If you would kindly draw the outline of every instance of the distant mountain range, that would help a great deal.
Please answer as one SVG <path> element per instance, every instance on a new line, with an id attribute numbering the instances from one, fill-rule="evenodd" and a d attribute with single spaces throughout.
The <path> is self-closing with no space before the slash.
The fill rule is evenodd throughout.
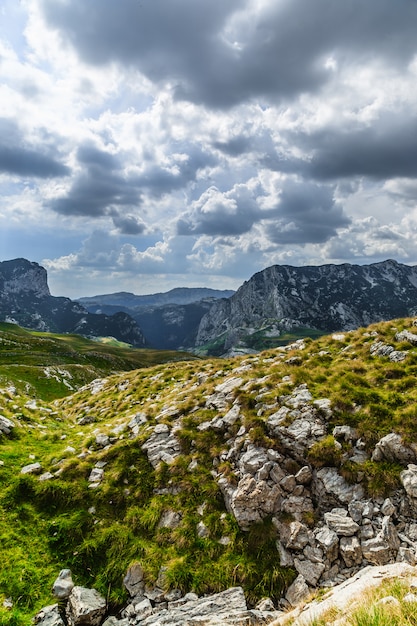
<path id="1" fill-rule="evenodd" d="M 227 298 L 235 293 L 231 290 L 218 290 L 206 288 L 176 288 L 164 293 L 159 293 L 148 295 L 135 295 L 131 293 L 122 292 L 81 298 L 77 301 L 92 313 L 103 313 L 110 315 L 122 310 L 127 313 L 138 323 L 149 345 L 158 349 L 190 349 L 194 348 L 201 319 L 208 312 L 215 301 L 221 298 Z"/>
<path id="2" fill-rule="evenodd" d="M 300 336 L 349 330 L 380 321 L 417 315 L 417 267 L 410 267 L 391 260 L 364 266 L 347 264 L 298 267 L 275 265 L 257 273 L 240 287 L 237 292 L 198 288 L 178 288 L 165 293 L 138 296 L 127 292 L 100 295 L 73 301 L 67 298 L 57 298 L 50 295 L 45 268 L 23 259 L 0 263 L 0 319 L 15 322 L 25 327 L 64 333 L 76 333 L 88 336 L 111 336 L 140 347 L 147 346 L 162 349 L 188 349 L 204 354 L 224 355 L 257 350 L 281 344 Z"/>

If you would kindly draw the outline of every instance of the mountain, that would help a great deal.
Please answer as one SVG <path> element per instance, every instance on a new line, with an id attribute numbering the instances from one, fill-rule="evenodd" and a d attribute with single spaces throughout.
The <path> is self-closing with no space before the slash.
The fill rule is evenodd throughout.
<path id="1" fill-rule="evenodd" d="M 48 287 L 46 270 L 36 263 L 23 259 L 17 259 L 8 261 L 0 262 L 0 320 L 15 323 L 21 326 L 37 330 L 64 333 L 74 333 L 90 337 L 109 336 L 138 347 L 144 347 L 145 341 L 142 333 L 134 319 L 124 312 L 119 312 L 111 316 L 100 314 L 91 314 L 80 304 L 64 297 L 55 297 L 51 295 Z"/>
<path id="2" fill-rule="evenodd" d="M 206 288 L 177 288 L 164 293 L 139 296 L 125 292 L 81 298 L 77 300 L 92 313 L 104 313 L 110 315 L 122 311 L 129 314 L 137 322 L 145 337 L 147 344 L 157 349 L 189 349 L 194 347 L 198 329 L 201 319 L 208 311 L 217 299 L 230 297 L 234 292 L 230 290 L 217 290 Z"/>
<path id="3" fill-rule="evenodd" d="M 81 298 L 77 300 L 86 307 L 93 306 L 108 305 L 125 307 L 131 309 L 137 309 L 140 307 L 157 307 L 172 304 L 185 305 L 209 298 L 215 299 L 222 298 L 228 298 L 235 292 L 231 290 L 218 290 L 207 288 L 175 288 L 167 292 L 144 295 L 137 295 L 127 292 L 121 292 Z"/>
<path id="4" fill-rule="evenodd" d="M 106 376 L 51 402 L 15 380 L 22 359 L 27 359 L 27 335 L 8 337 L 9 367 L 0 373 L 0 534 L 2 538 L 2 566 L 0 570 L 0 624 L 26 625 L 39 608 L 49 606 L 35 619 L 38 626 L 62 625 L 50 590 L 60 571 L 62 586 L 70 568 L 75 586 L 69 598 L 70 623 L 124 626 L 128 623 L 153 626 L 193 623 L 241 624 L 300 623 L 297 614 L 281 614 L 316 594 L 317 603 L 329 609 L 329 590 L 345 580 L 345 589 L 376 566 L 397 577 L 395 589 L 385 587 L 385 593 L 402 600 L 416 583 L 407 579 L 417 560 L 417 427 L 416 416 L 417 322 L 406 318 L 303 341 L 245 357 L 197 359 Z M 341 612 L 332 612 L 319 621 L 340 624 Z M 101 612 L 88 620 L 89 598 Z M 41 366 L 49 345 L 45 336 Z M 210 606 L 218 619 L 205 613 Z"/>
<path id="5" fill-rule="evenodd" d="M 413 315 L 417 312 L 417 268 L 404 265 L 392 260 L 363 266 L 347 264 L 298 267 L 276 265 L 259 272 L 241 286 L 234 295 L 227 299 L 217 301 L 202 319 L 197 333 L 196 346 L 211 344 L 211 350 L 220 355 L 234 348 L 257 348 L 278 342 L 283 334 L 299 330 L 310 335 L 310 331 L 325 332 L 354 329 L 378 321 Z"/>

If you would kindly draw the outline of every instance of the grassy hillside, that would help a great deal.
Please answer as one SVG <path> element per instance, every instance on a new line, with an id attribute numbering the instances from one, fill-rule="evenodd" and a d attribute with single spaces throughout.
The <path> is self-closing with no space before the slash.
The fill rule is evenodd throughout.
<path id="1" fill-rule="evenodd" d="M 78 335 L 61 335 L 27 330 L 13 324 L 0 323 L 0 386 L 7 386 L 8 381 L 26 393 L 49 401 L 64 396 L 97 378 L 118 372 L 146 367 L 159 363 L 193 358 L 191 355 L 171 351 L 136 349 L 110 338 L 102 338 L 98 341 L 92 341 Z"/>
<path id="2" fill-rule="evenodd" d="M 108 349 L 79 338 L 46 336 L 7 327 L 1 332 L 9 353 L 1 352 L 0 413 L 16 423 L 12 435 L 0 438 L 0 532 L 3 564 L 0 573 L 0 607 L 4 598 L 11 597 L 15 607 L 10 611 L 0 609 L 0 624 L 25 624 L 38 607 L 52 602 L 49 589 L 60 568 L 70 567 L 77 584 L 97 587 L 115 607 L 125 601 L 122 579 L 128 565 L 139 559 L 151 584 L 164 566 L 164 587 L 207 593 L 242 584 L 251 603 L 266 595 L 276 599 L 295 574 L 279 567 L 275 528 L 269 518 L 243 532 L 226 509 L 213 473 L 213 459 L 227 475 L 227 461 L 221 458 L 226 445 L 222 434 L 201 426 L 220 412 L 206 403 L 218 384 L 235 376 L 244 380 L 235 395 L 243 411 L 235 432 L 243 425 L 252 442 L 276 449 L 279 443 L 266 436 L 265 422 L 280 396 L 289 393 L 294 386 L 306 382 L 314 398 L 329 398 L 335 411 L 329 428 L 341 423 L 356 426 L 370 451 L 381 436 L 394 430 L 410 441 L 417 441 L 417 347 L 396 341 L 395 334 L 404 328 L 412 330 L 411 320 L 395 320 L 352 332 L 308 340 L 302 349 L 276 349 L 240 358 L 168 363 L 109 376 L 121 356 L 134 367 L 134 352 L 116 350 L 111 358 Z M 65 385 L 51 391 L 40 370 L 47 367 L 80 367 L 80 356 L 86 359 L 85 369 L 92 368 L 91 381 L 102 367 L 104 380 L 62 397 Z M 350 480 L 362 472 L 368 492 L 384 494 L 397 485 L 399 468 L 389 463 L 342 464 L 340 470 Z M 176 433 L 182 453 L 171 462 L 152 467 L 142 446 L 158 424 Z M 378 340 L 406 353 L 403 361 L 396 363 L 383 356 L 373 356 L 369 348 Z M 321 450 L 312 450 L 310 462 L 317 467 L 329 460 L 335 463 L 333 442 L 324 440 Z M 38 461 L 54 478 L 40 480 L 39 475 L 20 473 L 22 466 Z M 104 469 L 102 481 L 94 485 L 90 478 L 92 469 Z M 207 530 L 205 538 L 196 531 L 202 523 Z M 128 425 L 136 418 L 137 428 Z"/>

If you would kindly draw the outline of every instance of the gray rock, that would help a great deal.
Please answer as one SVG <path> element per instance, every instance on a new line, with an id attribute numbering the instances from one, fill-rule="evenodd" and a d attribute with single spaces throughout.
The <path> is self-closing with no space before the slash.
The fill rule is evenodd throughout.
<path id="1" fill-rule="evenodd" d="M 403 331 L 396 333 L 395 338 L 396 341 L 401 342 L 407 342 L 412 344 L 413 345 L 417 345 L 417 335 L 406 330 L 403 330 Z"/>
<path id="2" fill-rule="evenodd" d="M 331 562 L 337 558 L 339 541 L 337 534 L 334 531 L 327 527 L 324 527 L 316 533 L 315 538 L 318 544 L 323 550 L 327 559 Z"/>
<path id="3" fill-rule="evenodd" d="M 14 423 L 9 419 L 2 415 L 0 415 L 0 434 L 4 434 L 7 435 L 11 434 L 12 431 L 14 427 Z"/>
<path id="4" fill-rule="evenodd" d="M 252 523 L 261 521 L 266 516 L 272 514 L 278 509 L 282 499 L 282 492 L 278 484 L 271 487 L 264 481 L 256 481 L 251 475 L 245 475 L 239 482 L 237 488 L 227 494 L 225 499 L 226 505 L 230 495 L 230 508 L 235 517 L 238 524 L 244 530 L 248 530 Z M 223 492 L 222 486 L 223 484 L 220 480 L 219 485 Z"/>
<path id="5" fill-rule="evenodd" d="M 308 466 L 303 466 L 297 473 L 295 476 L 295 479 L 297 483 L 302 485 L 306 485 L 310 483 L 312 479 L 312 471 L 310 467 Z"/>
<path id="6" fill-rule="evenodd" d="M 21 469 L 21 474 L 39 474 L 42 472 L 42 468 L 41 463 L 37 462 L 35 463 L 29 464 L 25 466 Z"/>
<path id="7" fill-rule="evenodd" d="M 409 464 L 407 469 L 401 472 L 400 477 L 401 481 L 406 492 L 409 497 L 413 499 L 417 498 L 417 465 L 413 464 Z"/>
<path id="8" fill-rule="evenodd" d="M 294 566 L 297 571 L 305 580 L 309 584 L 314 587 L 316 586 L 319 579 L 325 568 L 324 563 L 313 563 L 308 560 L 301 560 L 297 558 L 294 558 Z"/>
<path id="9" fill-rule="evenodd" d="M 146 442 L 142 445 L 142 449 L 147 453 L 148 459 L 155 469 L 161 461 L 171 465 L 174 462 L 175 458 L 179 456 L 181 450 L 180 443 L 173 433 L 171 432 L 166 424 L 158 424 L 154 429 L 151 435 Z"/>
<path id="10" fill-rule="evenodd" d="M 411 447 L 404 444 L 401 436 L 395 433 L 390 433 L 381 439 L 376 445 L 372 455 L 372 461 L 379 461 L 386 460 L 392 462 L 397 462 L 405 465 L 409 463 L 413 463 L 416 459 L 416 455 L 415 450 Z"/>
<path id="11" fill-rule="evenodd" d="M 72 590 L 68 600 L 66 611 L 68 623 L 69 626 L 100 626 L 106 611 L 106 601 L 104 597 L 99 594 L 96 590 L 75 586 Z"/>
<path id="12" fill-rule="evenodd" d="M 52 591 L 53 595 L 59 600 L 67 600 L 74 586 L 72 579 L 71 572 L 69 569 L 62 569 L 57 578 L 53 584 Z"/>
<path id="13" fill-rule="evenodd" d="M 362 560 L 362 552 L 360 544 L 358 538 L 355 536 L 348 536 L 350 537 L 343 536 L 340 540 L 339 551 L 340 549 L 340 554 L 345 564 L 348 568 L 356 566 L 361 564 Z"/>
<path id="14" fill-rule="evenodd" d="M 394 351 L 390 353 L 389 358 L 390 362 L 401 362 L 405 360 L 407 356 L 407 352 L 394 350 Z"/>
<path id="15" fill-rule="evenodd" d="M 358 439 L 358 435 L 357 430 L 349 426 L 345 425 L 337 426 L 333 429 L 333 434 L 334 438 L 338 440 L 342 440 L 348 442 L 356 441 Z"/>
<path id="16" fill-rule="evenodd" d="M 385 516 L 389 516 L 393 515 L 396 511 L 396 509 L 392 502 L 388 497 L 384 502 L 381 507 L 381 513 Z"/>
<path id="17" fill-rule="evenodd" d="M 280 481 L 280 485 L 285 491 L 289 492 L 293 492 L 296 486 L 296 480 L 294 475 L 287 475 Z"/>
<path id="18" fill-rule="evenodd" d="M 263 466 L 268 462 L 268 459 L 266 451 L 264 448 L 259 448 L 253 444 L 249 444 L 247 449 L 245 453 L 240 457 L 239 464 L 239 468 L 242 474 L 248 473 L 250 474 L 254 474 Z"/>
<path id="19" fill-rule="evenodd" d="M 306 545 L 311 541 L 312 536 L 312 532 L 303 524 L 298 521 L 294 521 L 289 524 L 288 528 L 287 535 L 284 540 L 284 544 L 287 549 L 296 550 L 303 550 Z"/>
<path id="20" fill-rule="evenodd" d="M 299 574 L 292 584 L 291 584 L 286 593 L 285 598 L 293 608 L 302 602 L 307 599 L 310 594 L 309 588 L 303 576 Z"/>
<path id="21" fill-rule="evenodd" d="M 59 604 L 56 604 L 45 607 L 34 616 L 33 622 L 39 626 L 65 626 L 64 622 L 59 612 L 58 605 Z"/>
<path id="22" fill-rule="evenodd" d="M 282 541 L 277 541 L 276 544 L 279 555 L 279 560 L 281 567 L 293 567 L 294 563 L 294 562 L 293 558 L 291 554 L 284 546 L 281 542 Z"/>
<path id="23" fill-rule="evenodd" d="M 359 531 L 359 526 L 352 518 L 348 516 L 346 511 L 346 515 L 336 512 L 337 510 L 332 511 L 324 514 L 325 521 L 329 528 L 335 532 L 339 536 L 351 536 L 355 534 Z"/>
<path id="24" fill-rule="evenodd" d="M 398 551 L 396 561 L 399 562 L 404 562 L 408 563 L 414 567 L 417 563 L 416 554 L 414 549 L 401 546 Z"/>
<path id="25" fill-rule="evenodd" d="M 324 467 L 317 471 L 314 487 L 319 500 L 324 504 L 330 501 L 335 500 L 342 503 L 347 504 L 355 500 L 361 500 L 364 496 L 364 490 L 362 486 L 358 484 L 348 484 L 342 476 L 338 472 L 336 468 L 332 467 Z"/>
<path id="26" fill-rule="evenodd" d="M 145 588 L 144 577 L 144 571 L 140 563 L 136 562 L 129 567 L 123 581 L 124 586 L 128 592 L 131 597 L 135 597 L 143 594 Z"/>
<path id="27" fill-rule="evenodd" d="M 92 483 L 98 483 L 102 481 L 104 474 L 104 470 L 100 468 L 94 467 L 91 471 L 91 472 L 88 478 L 88 481 Z"/>
<path id="28" fill-rule="evenodd" d="M 180 524 L 182 519 L 182 513 L 171 510 L 165 510 L 162 514 L 160 519 L 158 523 L 158 528 L 166 528 L 173 529 L 177 528 Z"/>

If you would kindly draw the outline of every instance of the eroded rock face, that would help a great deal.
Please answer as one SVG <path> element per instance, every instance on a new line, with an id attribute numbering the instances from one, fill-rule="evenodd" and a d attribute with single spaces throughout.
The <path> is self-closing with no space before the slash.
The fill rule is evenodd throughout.
<path id="1" fill-rule="evenodd" d="M 390 433 L 381 439 L 376 445 L 372 457 L 372 461 L 380 461 L 385 460 L 393 462 L 397 462 L 406 465 L 410 463 L 414 463 L 417 460 L 415 446 L 408 446 L 404 444 L 401 436 L 395 433 Z"/>

